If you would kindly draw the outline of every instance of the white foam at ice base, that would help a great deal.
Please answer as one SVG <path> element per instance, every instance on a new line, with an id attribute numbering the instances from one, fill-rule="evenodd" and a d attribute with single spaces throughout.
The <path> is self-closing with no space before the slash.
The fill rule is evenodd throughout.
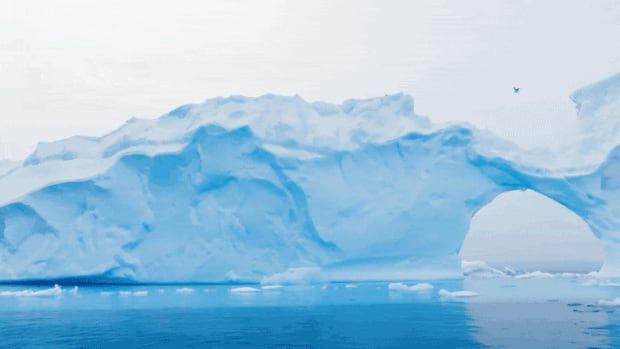
<path id="1" fill-rule="evenodd" d="M 239 287 L 237 288 L 233 288 L 229 290 L 229 292 L 234 293 L 255 293 L 260 292 L 260 289 L 252 287 Z"/>
<path id="2" fill-rule="evenodd" d="M 194 292 L 195 290 L 191 288 L 183 287 L 185 288 L 178 288 L 174 291 L 178 294 L 190 294 Z"/>
<path id="3" fill-rule="evenodd" d="M 452 298 L 461 298 L 478 297 L 479 295 L 480 294 L 472 291 L 463 290 L 455 291 L 449 291 L 445 289 L 442 289 L 438 291 L 438 295 L 441 297 Z"/>
<path id="4" fill-rule="evenodd" d="M 283 288 L 283 286 L 281 285 L 264 285 L 260 287 L 262 288 L 260 289 L 265 290 L 278 290 Z"/>
<path id="5" fill-rule="evenodd" d="M 420 292 L 429 291 L 435 288 L 434 287 L 433 285 L 429 283 L 420 283 L 413 285 L 407 285 L 403 283 L 399 282 L 397 283 L 391 283 L 387 286 L 389 290 L 399 291 L 416 292 Z"/>
<path id="6" fill-rule="evenodd" d="M 354 284 L 346 284 L 345 287 L 346 288 L 348 289 L 357 288 L 358 286 Z"/>
<path id="7" fill-rule="evenodd" d="M 38 290 L 32 290 L 30 289 L 14 291 L 0 291 L 0 296 L 5 297 L 53 297 L 62 295 L 62 288 L 58 285 L 55 284 L 53 288 Z"/>
<path id="8" fill-rule="evenodd" d="M 603 299 L 599 300 L 597 304 L 600 306 L 613 307 L 619 307 L 620 305 L 620 298 L 615 298 L 611 300 L 609 300 Z"/>

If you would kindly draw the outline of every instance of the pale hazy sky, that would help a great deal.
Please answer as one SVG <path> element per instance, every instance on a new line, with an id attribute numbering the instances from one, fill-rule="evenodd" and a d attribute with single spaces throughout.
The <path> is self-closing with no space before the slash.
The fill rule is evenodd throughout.
<path id="1" fill-rule="evenodd" d="M 0 0 L 0 157 L 21 158 L 31 151 L 38 141 L 48 141 L 77 134 L 103 135 L 131 117 L 156 117 L 177 106 L 220 95 L 298 94 L 306 99 L 339 102 L 344 99 L 377 96 L 401 91 L 413 95 L 418 112 L 438 121 L 468 121 L 528 147 L 556 143 L 569 137 L 575 123 L 574 108 L 567 96 L 575 89 L 620 71 L 620 3 L 616 0 L 533 0 L 511 1 L 486 0 L 406 1 L 283 1 L 119 1 L 70 1 Z M 512 85 L 522 86 L 522 94 L 512 94 Z"/>

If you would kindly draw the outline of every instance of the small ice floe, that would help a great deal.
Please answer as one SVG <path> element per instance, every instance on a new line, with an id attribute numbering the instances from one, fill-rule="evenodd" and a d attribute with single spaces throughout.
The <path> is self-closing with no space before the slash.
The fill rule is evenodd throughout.
<path id="1" fill-rule="evenodd" d="M 349 289 L 356 288 L 359 286 L 355 284 L 347 284 L 346 283 L 345 288 Z"/>
<path id="2" fill-rule="evenodd" d="M 326 291 L 328 289 L 328 285 L 326 284 L 322 286 L 321 289 L 322 291 Z"/>
<path id="3" fill-rule="evenodd" d="M 438 295 L 441 297 L 454 298 L 459 298 L 478 297 L 479 295 L 480 294 L 472 291 L 461 290 L 459 291 L 449 291 L 445 289 L 442 289 L 438 291 Z"/>
<path id="4" fill-rule="evenodd" d="M 252 287 L 239 287 L 237 288 L 233 288 L 229 290 L 229 292 L 234 293 L 255 293 L 260 292 L 260 289 Z"/>
<path id="5" fill-rule="evenodd" d="M 283 288 L 283 286 L 281 285 L 277 285 L 278 284 L 274 285 L 265 285 L 261 286 L 261 289 L 264 290 L 278 290 Z"/>
<path id="6" fill-rule="evenodd" d="M 132 292 L 130 291 L 120 291 L 118 292 L 119 296 L 124 297 L 128 297 L 132 295 Z"/>
<path id="7" fill-rule="evenodd" d="M 135 291 L 131 294 L 135 297 L 143 297 L 148 296 L 148 291 Z"/>
<path id="8" fill-rule="evenodd" d="M 422 292 L 429 291 L 434 289 L 434 285 L 427 283 L 420 283 L 413 285 L 407 285 L 403 283 L 397 282 L 399 283 L 391 283 L 387 286 L 389 290 L 399 291 L 418 292 Z"/>
<path id="9" fill-rule="evenodd" d="M 74 286 L 72 289 L 68 290 L 64 290 L 62 291 L 68 294 L 75 295 L 79 294 L 78 293 L 78 286 Z"/>
<path id="10" fill-rule="evenodd" d="M 620 298 L 614 298 L 616 299 L 608 300 L 602 299 L 597 302 L 597 303 L 599 306 L 612 307 L 620 307 Z"/>
<path id="11" fill-rule="evenodd" d="M 191 288 L 183 287 L 185 288 L 178 288 L 175 290 L 177 294 L 190 294 L 194 292 L 195 290 Z"/>
<path id="12" fill-rule="evenodd" d="M 157 292 L 161 294 L 165 293 L 165 290 L 163 289 L 158 289 Z"/>
<path id="13" fill-rule="evenodd" d="M 110 291 L 101 291 L 100 294 L 101 296 L 105 296 L 107 297 L 115 295 L 115 293 Z"/>
<path id="14" fill-rule="evenodd" d="M 205 293 L 209 293 L 213 291 L 214 290 L 208 289 L 203 289 L 204 294 Z"/>
<path id="15" fill-rule="evenodd" d="M 12 297 L 53 297 L 62 295 L 62 290 L 60 286 L 56 284 L 53 288 L 38 290 L 30 290 L 30 289 L 14 291 L 0 291 L 0 296 L 7 297 L 7 296 Z"/>

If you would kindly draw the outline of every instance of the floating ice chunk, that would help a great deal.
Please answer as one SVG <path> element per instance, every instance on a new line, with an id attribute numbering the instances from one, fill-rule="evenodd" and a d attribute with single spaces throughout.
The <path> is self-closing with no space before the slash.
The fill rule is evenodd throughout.
<path id="1" fill-rule="evenodd" d="M 281 289 L 284 287 L 281 285 L 265 285 L 260 287 L 262 288 L 260 289 L 265 290 L 276 290 Z"/>
<path id="2" fill-rule="evenodd" d="M 165 293 L 165 290 L 163 289 L 158 289 L 157 292 L 161 294 Z"/>
<path id="3" fill-rule="evenodd" d="M 52 288 L 40 290 L 30 290 L 30 289 L 15 291 L 0 291 L 0 295 L 5 297 L 9 296 L 16 297 L 49 297 L 60 296 L 62 293 L 62 288 L 58 285 L 54 285 L 54 287 Z"/>
<path id="4" fill-rule="evenodd" d="M 124 297 L 128 297 L 132 295 L 132 292 L 130 291 L 119 291 L 119 296 Z"/>
<path id="5" fill-rule="evenodd" d="M 68 294 L 75 295 L 79 294 L 78 293 L 78 286 L 74 286 L 72 289 L 64 291 L 62 291 Z"/>
<path id="6" fill-rule="evenodd" d="M 229 292 L 234 293 L 253 293 L 260 292 L 260 289 L 252 287 L 237 287 L 239 288 L 234 288 L 229 290 Z"/>
<path id="7" fill-rule="evenodd" d="M 181 294 L 190 294 L 194 292 L 195 290 L 191 288 L 183 287 L 185 288 L 178 288 L 176 289 L 176 293 Z"/>
<path id="8" fill-rule="evenodd" d="M 608 300 L 602 299 L 598 301 L 598 305 L 601 306 L 616 307 L 620 306 L 620 298 L 617 297 L 617 298 L 610 300 Z"/>
<path id="9" fill-rule="evenodd" d="M 427 291 L 434 289 L 434 285 L 427 283 L 420 283 L 413 285 L 408 285 L 398 282 L 400 283 L 391 283 L 388 285 L 388 289 L 398 291 L 399 291 L 422 292 Z"/>
<path id="10" fill-rule="evenodd" d="M 102 296 L 111 296 L 115 295 L 115 293 L 110 291 L 101 291 L 100 294 Z"/>
<path id="11" fill-rule="evenodd" d="M 478 297 L 480 294 L 472 291 L 461 290 L 459 291 L 449 291 L 445 289 L 442 289 L 438 291 L 438 295 L 442 297 L 457 298 Z"/>
<path id="12" fill-rule="evenodd" d="M 354 284 L 346 284 L 345 287 L 346 288 L 348 289 L 357 288 L 358 286 Z"/>
<path id="13" fill-rule="evenodd" d="M 143 297 L 148 296 L 148 291 L 134 291 L 132 295 L 136 297 Z"/>

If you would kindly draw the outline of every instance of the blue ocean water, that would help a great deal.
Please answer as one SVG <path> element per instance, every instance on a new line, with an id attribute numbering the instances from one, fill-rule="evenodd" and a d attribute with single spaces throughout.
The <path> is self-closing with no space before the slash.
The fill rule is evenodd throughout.
<path id="1" fill-rule="evenodd" d="M 609 348 L 620 347 L 619 317 L 615 307 L 597 305 L 600 299 L 613 299 L 620 291 L 620 287 L 581 285 L 579 280 L 557 279 L 526 280 L 498 279 L 494 280 L 447 280 L 433 283 L 434 289 L 425 293 L 390 290 L 387 282 L 284 286 L 278 289 L 261 290 L 259 285 L 246 285 L 260 291 L 247 293 L 230 292 L 237 286 L 219 285 L 83 286 L 76 290 L 64 285 L 60 294 L 36 295 L 24 291 L 46 290 L 51 286 L 0 286 L 0 346 L 4 348 L 141 348 Z M 442 288 L 449 290 L 470 290 L 480 293 L 479 297 L 461 299 L 440 297 L 437 291 Z"/>

